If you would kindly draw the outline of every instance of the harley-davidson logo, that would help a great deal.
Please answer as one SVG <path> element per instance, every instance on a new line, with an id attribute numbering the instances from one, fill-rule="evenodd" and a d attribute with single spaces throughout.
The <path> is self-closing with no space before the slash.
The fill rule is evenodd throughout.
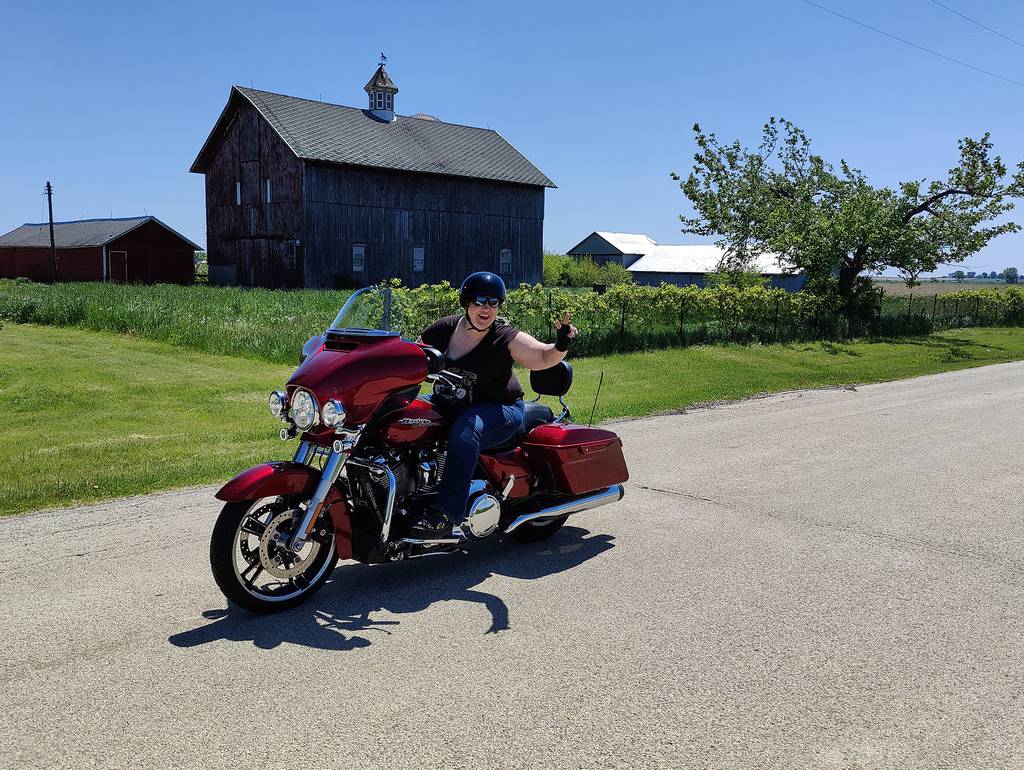
<path id="1" fill-rule="evenodd" d="M 435 423 L 430 419 L 424 418 L 402 418 L 396 421 L 396 424 L 414 426 L 429 426 Z"/>

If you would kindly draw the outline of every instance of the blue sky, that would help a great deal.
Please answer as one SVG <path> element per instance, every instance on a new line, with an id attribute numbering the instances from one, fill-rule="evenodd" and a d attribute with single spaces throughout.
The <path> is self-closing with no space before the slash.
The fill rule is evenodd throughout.
<path id="1" fill-rule="evenodd" d="M 0 58 L 4 115 L 0 125 L 0 232 L 43 217 L 42 185 L 48 178 L 55 185 L 55 219 L 153 213 L 200 244 L 205 242 L 203 178 L 187 171 L 235 83 L 358 107 L 381 50 L 387 53 L 401 115 L 427 111 L 448 121 L 496 128 L 560 186 L 547 194 L 545 245 L 563 251 L 595 229 L 643 232 L 664 243 L 695 242 L 679 232 L 678 216 L 687 203 L 668 173 L 688 171 L 694 149 L 690 128 L 695 121 L 725 137 L 755 142 L 766 117 L 781 114 L 800 124 L 826 159 L 848 158 L 879 184 L 939 175 L 956 160 L 956 138 L 991 131 L 998 152 L 1013 166 L 1024 157 L 1023 88 L 974 72 L 863 29 L 797 0 L 606 3 L 349 3 L 180 2 L 172 3 L 5 3 L 0 18 L 5 33 Z M 969 63 L 1024 83 L 1024 48 L 972 25 L 928 0 L 819 0 L 829 8 Z M 947 5 L 1024 42 L 1024 4 L 992 0 L 942 0 Z M 1002 237 L 964 264 L 972 270 L 1024 267 L 1023 234 Z"/>

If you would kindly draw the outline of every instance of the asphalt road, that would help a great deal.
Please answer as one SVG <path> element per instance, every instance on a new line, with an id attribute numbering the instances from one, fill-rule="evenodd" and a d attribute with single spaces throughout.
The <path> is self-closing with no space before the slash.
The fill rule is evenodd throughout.
<path id="1" fill-rule="evenodd" d="M 1024 766 L 1024 469 L 1024 362 L 859 388 L 787 394 L 683 414 L 619 423 L 633 474 L 623 502 L 579 515 L 545 545 L 483 542 L 472 553 L 376 567 L 342 566 L 326 588 L 303 607 L 275 617 L 253 617 L 227 609 L 208 572 L 208 536 L 218 507 L 208 487 L 0 520 L 3 668 L 0 677 L 0 767 L 434 767 L 467 768 L 576 767 L 995 768 Z"/>

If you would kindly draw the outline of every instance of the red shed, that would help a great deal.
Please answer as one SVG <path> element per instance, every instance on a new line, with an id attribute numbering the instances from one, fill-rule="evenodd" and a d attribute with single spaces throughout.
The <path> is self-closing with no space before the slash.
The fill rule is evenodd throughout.
<path id="1" fill-rule="evenodd" d="M 99 281 L 188 284 L 194 281 L 194 252 L 201 248 L 152 216 L 130 218 L 96 219 L 54 223 L 54 235 L 57 257 L 57 273 L 55 278 L 48 223 L 25 224 L 0 237 L 0 277 L 25 277 L 38 281 Z"/>

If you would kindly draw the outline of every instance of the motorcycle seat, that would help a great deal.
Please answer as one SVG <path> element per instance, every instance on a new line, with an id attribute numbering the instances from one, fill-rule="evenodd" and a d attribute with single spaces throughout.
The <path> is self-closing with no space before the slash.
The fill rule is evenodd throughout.
<path id="1" fill-rule="evenodd" d="M 489 454 L 510 450 L 517 446 L 526 435 L 536 427 L 553 422 L 555 418 L 553 411 L 550 407 L 535 401 L 525 403 L 525 416 L 523 429 L 512 436 L 508 440 L 497 446 L 488 448 L 483 451 Z"/>

